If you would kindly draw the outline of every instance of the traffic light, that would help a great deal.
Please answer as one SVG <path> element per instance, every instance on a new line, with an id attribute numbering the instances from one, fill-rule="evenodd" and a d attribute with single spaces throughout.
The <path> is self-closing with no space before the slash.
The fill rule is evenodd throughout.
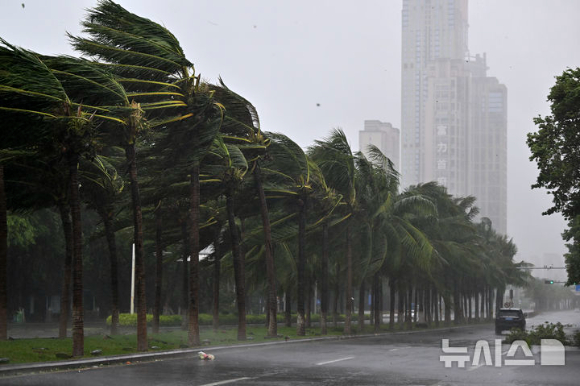
<path id="1" fill-rule="evenodd" d="M 554 284 L 554 280 L 545 280 L 545 284 Z"/>

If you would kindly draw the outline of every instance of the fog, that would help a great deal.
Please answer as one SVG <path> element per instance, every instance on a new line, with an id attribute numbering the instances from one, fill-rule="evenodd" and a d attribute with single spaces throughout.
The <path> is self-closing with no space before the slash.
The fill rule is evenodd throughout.
<path id="1" fill-rule="evenodd" d="M 182 1 L 122 0 L 118 2 L 131 11 L 163 24 L 177 36 L 196 69 L 207 80 L 215 82 L 220 75 L 229 87 L 246 97 L 258 108 L 263 130 L 283 132 L 304 147 L 327 135 L 332 128 L 340 127 L 345 130 L 353 148 L 358 149 L 358 131 L 363 129 L 364 120 L 377 119 L 400 127 L 401 21 L 402 0 L 325 1 L 213 0 Z M 517 258 L 540 264 L 564 265 L 562 255 L 566 250 L 560 235 L 566 225 L 561 216 L 541 216 L 551 203 L 551 198 L 545 191 L 529 189 L 537 174 L 535 164 L 530 162 L 525 139 L 528 132 L 536 130 L 531 118 L 549 113 L 546 97 L 557 75 L 567 68 L 580 66 L 580 49 L 577 39 L 580 34 L 580 2 L 573 0 L 469 0 L 469 44 L 471 55 L 487 53 L 488 75 L 497 77 L 508 89 L 508 233 L 520 249 Z M 78 35 L 85 9 L 96 5 L 96 1 L 19 1 L 3 0 L 0 6 L 0 36 L 13 44 L 48 54 L 73 54 L 66 39 L 65 30 Z"/>

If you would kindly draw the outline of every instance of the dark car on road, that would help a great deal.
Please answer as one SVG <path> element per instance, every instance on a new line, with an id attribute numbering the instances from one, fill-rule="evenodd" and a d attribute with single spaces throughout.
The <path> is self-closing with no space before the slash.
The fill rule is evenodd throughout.
<path id="1" fill-rule="evenodd" d="M 526 322 L 525 317 L 526 316 L 521 309 L 515 308 L 501 308 L 497 314 L 495 321 L 495 328 L 496 334 L 501 334 L 501 332 L 505 330 L 509 330 L 513 328 L 518 328 L 525 331 Z"/>

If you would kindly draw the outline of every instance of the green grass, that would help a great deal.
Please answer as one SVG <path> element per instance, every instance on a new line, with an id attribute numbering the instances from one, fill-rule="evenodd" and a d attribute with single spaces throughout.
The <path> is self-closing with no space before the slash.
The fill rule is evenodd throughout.
<path id="1" fill-rule="evenodd" d="M 72 339 L 40 338 L 33 339 L 20 339 L 0 341 L 0 357 L 10 358 L 9 364 L 56 361 L 64 359 L 56 357 L 56 353 L 72 354 Z M 237 328 L 228 326 L 215 331 L 208 329 L 202 329 L 200 336 L 201 341 L 209 340 L 210 344 L 201 344 L 205 348 L 219 346 L 251 343 L 268 342 L 279 340 L 283 341 L 287 335 L 291 339 L 299 339 L 310 338 L 318 336 L 318 329 L 307 329 L 306 337 L 297 337 L 296 332 L 296 327 L 278 327 L 279 338 L 265 338 L 268 330 L 264 327 L 247 327 L 247 341 L 237 341 Z M 106 356 L 128 354 L 137 352 L 137 342 L 135 333 L 126 335 L 105 335 L 85 336 L 84 357 L 88 358 L 92 357 L 91 350 L 102 350 L 101 356 Z M 157 334 L 148 333 L 148 346 L 150 352 L 178 349 L 187 347 L 187 331 L 181 331 L 164 332 Z M 329 328 L 329 335 L 342 335 L 342 328 L 336 329 Z"/>

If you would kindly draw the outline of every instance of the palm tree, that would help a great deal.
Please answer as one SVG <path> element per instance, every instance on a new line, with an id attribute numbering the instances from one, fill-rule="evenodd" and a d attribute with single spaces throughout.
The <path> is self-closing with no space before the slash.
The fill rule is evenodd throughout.
<path id="1" fill-rule="evenodd" d="M 103 222 L 103 226 L 109 252 L 112 308 L 111 306 L 111 334 L 114 335 L 118 333 L 119 317 L 119 283 L 117 245 L 115 235 L 115 204 L 124 189 L 124 182 L 118 174 L 116 169 L 105 156 L 97 156 L 90 162 L 83 162 L 81 165 L 81 195 L 87 203 L 89 207 L 95 210 Z M 66 218 L 65 214 L 60 216 Z M 66 223 L 63 227 L 67 228 Z"/>
<path id="2" fill-rule="evenodd" d="M 1 108 L 7 115 L 21 115 L 22 119 L 12 121 L 26 127 L 33 123 L 41 131 L 50 132 L 52 140 L 38 151 L 57 161 L 62 160 L 62 165 L 68 170 L 69 198 L 72 226 L 73 288 L 73 356 L 82 356 L 84 344 L 82 294 L 82 240 L 80 202 L 78 184 L 78 164 L 82 155 L 93 151 L 94 132 L 93 119 L 121 122 L 118 118 L 106 114 L 110 113 L 109 109 L 90 104 L 105 101 L 115 104 L 123 94 L 122 88 L 109 74 L 97 69 L 88 62 L 68 57 L 54 57 L 42 56 L 13 46 L 2 40 L 0 65 L 5 70 L 0 81 L 0 90 L 7 95 Z M 93 112 L 85 112 L 86 108 Z"/>
<path id="3" fill-rule="evenodd" d="M 356 184 L 357 174 L 355 162 L 355 156 L 351 149 L 345 134 L 341 129 L 336 129 L 331 132 L 329 137 L 321 141 L 319 140 L 315 141 L 315 145 L 309 149 L 310 155 L 320 168 L 328 185 L 342 195 L 345 205 L 345 210 L 347 214 L 346 223 L 345 239 L 346 247 L 346 262 L 347 266 L 346 277 L 346 312 L 344 330 L 344 334 L 351 334 L 351 316 L 353 305 L 353 266 L 352 243 L 352 217 L 355 213 L 358 205 L 356 191 Z"/>
<path id="4" fill-rule="evenodd" d="M 269 211 L 264 190 L 261 164 L 264 158 L 269 157 L 267 149 L 271 140 L 260 131 L 260 122 L 256 108 L 246 99 L 229 89 L 220 78 L 220 86 L 215 89 L 217 98 L 225 108 L 225 118 L 221 130 L 224 136 L 224 140 L 237 144 L 251 163 L 255 185 L 258 197 L 264 237 L 264 254 L 267 282 L 267 305 L 268 337 L 277 337 L 277 315 L 276 276 L 274 262 L 273 245 Z"/>
<path id="5" fill-rule="evenodd" d="M 2 163 L 0 163 L 0 340 L 5 340 L 8 338 L 7 333 L 7 303 L 8 299 L 7 294 L 7 219 L 6 198 L 4 186 L 4 167 Z"/>
<path id="6" fill-rule="evenodd" d="M 245 265 L 245 260 L 241 245 L 242 239 L 236 220 L 238 213 L 238 206 L 236 202 L 236 198 L 246 175 L 248 171 L 248 165 L 247 161 L 239 147 L 233 144 L 225 143 L 222 136 L 218 136 L 214 142 L 214 146 L 210 154 L 207 159 L 207 163 L 204 167 L 204 175 L 207 174 L 209 179 L 220 182 L 220 187 L 226 199 L 226 207 L 227 219 L 230 237 L 231 253 L 233 262 L 236 298 L 236 302 L 238 310 L 238 332 L 237 336 L 238 340 L 246 340 L 246 312 Z"/>
<path id="7" fill-rule="evenodd" d="M 379 331 L 382 318 L 380 314 L 381 276 L 385 275 L 393 278 L 402 276 L 401 267 L 405 262 L 410 266 L 425 269 L 429 264 L 433 249 L 425 234 L 413 224 L 413 217 L 428 217 L 436 215 L 436 209 L 432 202 L 425 197 L 407 192 L 403 194 L 398 194 L 399 181 L 398 174 L 393 168 L 393 163 L 374 146 L 368 146 L 369 160 L 363 154 L 357 153 L 357 168 L 359 176 L 357 183 L 357 195 L 359 202 L 359 210 L 355 217 L 362 230 L 359 234 L 358 248 L 362 253 L 358 271 L 364 286 L 365 277 L 373 277 L 373 310 L 375 331 Z M 391 306 L 391 319 L 393 322 L 395 301 L 392 297 Z M 359 309 L 359 324 L 362 329 L 364 321 L 363 315 Z M 391 296 L 396 294 L 392 285 Z"/>
<path id="8" fill-rule="evenodd" d="M 212 100 L 212 93 L 195 73 L 192 64 L 185 56 L 183 50 L 175 36 L 164 27 L 147 19 L 131 13 L 111 0 L 101 0 L 98 6 L 90 11 L 83 23 L 84 31 L 90 35 L 89 39 L 70 36 L 74 47 L 81 52 L 103 61 L 103 65 L 115 74 L 133 99 L 130 104 L 134 109 L 125 130 L 120 133 L 120 142 L 125 149 L 129 168 L 134 216 L 136 255 L 136 278 L 138 305 L 138 348 L 141 352 L 147 349 L 146 311 L 142 219 L 135 155 L 135 143 L 143 125 L 143 110 L 147 112 L 150 127 L 169 127 L 173 134 L 181 134 L 180 139 L 188 139 L 180 144 L 187 147 L 187 152 L 182 153 L 190 169 L 190 200 L 191 242 L 189 325 L 189 345 L 199 344 L 199 330 L 197 319 L 198 306 L 199 218 L 199 176 L 200 164 L 218 131 L 221 118 L 219 108 Z"/>
<path id="9" fill-rule="evenodd" d="M 297 212 L 297 235 L 298 239 L 297 268 L 297 335 L 305 335 L 305 290 L 307 286 L 305 269 L 307 265 L 306 252 L 307 216 L 310 198 L 322 183 L 322 176 L 314 164 L 297 144 L 283 134 L 275 133 L 268 133 L 271 143 L 268 150 L 273 163 L 263 170 L 274 184 L 264 189 L 284 198 L 293 214 Z"/>

